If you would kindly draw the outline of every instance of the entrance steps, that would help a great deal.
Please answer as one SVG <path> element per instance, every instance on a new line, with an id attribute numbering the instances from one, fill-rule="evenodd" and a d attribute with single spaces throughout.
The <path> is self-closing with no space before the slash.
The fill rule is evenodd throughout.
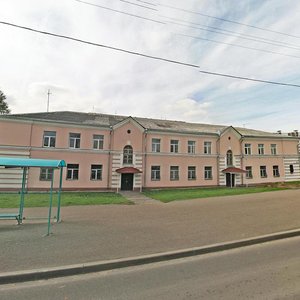
<path id="1" fill-rule="evenodd" d="M 163 204 L 163 203 L 157 200 L 150 198 L 139 192 L 133 191 L 120 191 L 120 194 L 127 199 L 135 204 Z"/>

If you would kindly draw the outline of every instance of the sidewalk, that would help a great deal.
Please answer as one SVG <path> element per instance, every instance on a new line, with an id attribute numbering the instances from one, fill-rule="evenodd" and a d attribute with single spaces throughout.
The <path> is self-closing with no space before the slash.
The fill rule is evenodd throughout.
<path id="1" fill-rule="evenodd" d="M 293 229 L 300 228 L 300 190 L 289 190 L 248 195 L 211 198 L 176 202 L 164 204 L 88 206 L 62 207 L 62 223 L 53 225 L 53 234 L 49 237 L 43 237 L 46 231 L 46 220 L 25 220 L 23 225 L 17 226 L 15 221 L 0 221 L 0 272 L 4 272 L 40 268 L 52 267 L 112 259 L 124 258 L 202 246 L 248 238 Z M 25 216 L 46 216 L 47 209 L 43 208 L 25 209 Z"/>

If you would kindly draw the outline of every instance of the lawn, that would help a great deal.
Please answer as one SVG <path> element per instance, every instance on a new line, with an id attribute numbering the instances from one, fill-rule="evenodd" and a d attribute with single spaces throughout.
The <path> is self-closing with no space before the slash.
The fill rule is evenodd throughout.
<path id="1" fill-rule="evenodd" d="M 245 187 L 227 188 L 223 188 L 217 187 L 219 188 L 202 188 L 180 189 L 153 190 L 145 191 L 144 193 L 145 195 L 154 199 L 159 200 L 166 203 L 176 200 L 184 200 L 202 198 L 222 196 L 236 195 L 265 192 L 272 191 L 276 191 L 286 189 L 283 187 Z"/>
<path id="2" fill-rule="evenodd" d="M 63 192 L 61 195 L 61 206 L 84 205 L 92 205 L 115 204 L 133 204 L 119 194 L 110 192 Z M 49 194 L 43 193 L 29 193 L 25 195 L 25 207 L 42 207 L 49 206 Z M 19 207 L 20 198 L 20 194 L 6 193 L 0 193 L 0 208 L 15 208 Z M 53 206 L 57 205 L 57 194 L 53 194 Z"/>

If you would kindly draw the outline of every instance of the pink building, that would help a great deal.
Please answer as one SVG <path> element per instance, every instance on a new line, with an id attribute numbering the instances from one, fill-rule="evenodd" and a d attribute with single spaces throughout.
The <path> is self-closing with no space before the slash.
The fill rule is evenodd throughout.
<path id="1" fill-rule="evenodd" d="M 291 136 L 241 128 L 173 121 L 100 114 L 68 112 L 41 113 L 6 115 L 0 117 L 0 156 L 8 156 L 55 159 L 64 159 L 68 165 L 64 172 L 63 189 L 78 190 L 128 190 L 148 188 L 216 186 L 231 186 L 300 180 L 298 143 L 300 138 L 295 134 Z M 50 169 L 30 169 L 28 177 L 28 189 L 48 189 L 52 174 Z M 21 181 L 21 170 L 0 168 L 0 189 L 19 189 Z"/>

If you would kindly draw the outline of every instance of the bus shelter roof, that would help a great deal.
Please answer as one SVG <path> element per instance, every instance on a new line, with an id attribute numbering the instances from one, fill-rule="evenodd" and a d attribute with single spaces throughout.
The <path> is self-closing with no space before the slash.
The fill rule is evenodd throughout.
<path id="1" fill-rule="evenodd" d="M 42 167 L 55 168 L 59 168 L 66 167 L 66 164 L 64 160 L 58 160 L 42 159 L 22 158 L 2 157 L 0 157 L 0 166 L 11 167 Z"/>

